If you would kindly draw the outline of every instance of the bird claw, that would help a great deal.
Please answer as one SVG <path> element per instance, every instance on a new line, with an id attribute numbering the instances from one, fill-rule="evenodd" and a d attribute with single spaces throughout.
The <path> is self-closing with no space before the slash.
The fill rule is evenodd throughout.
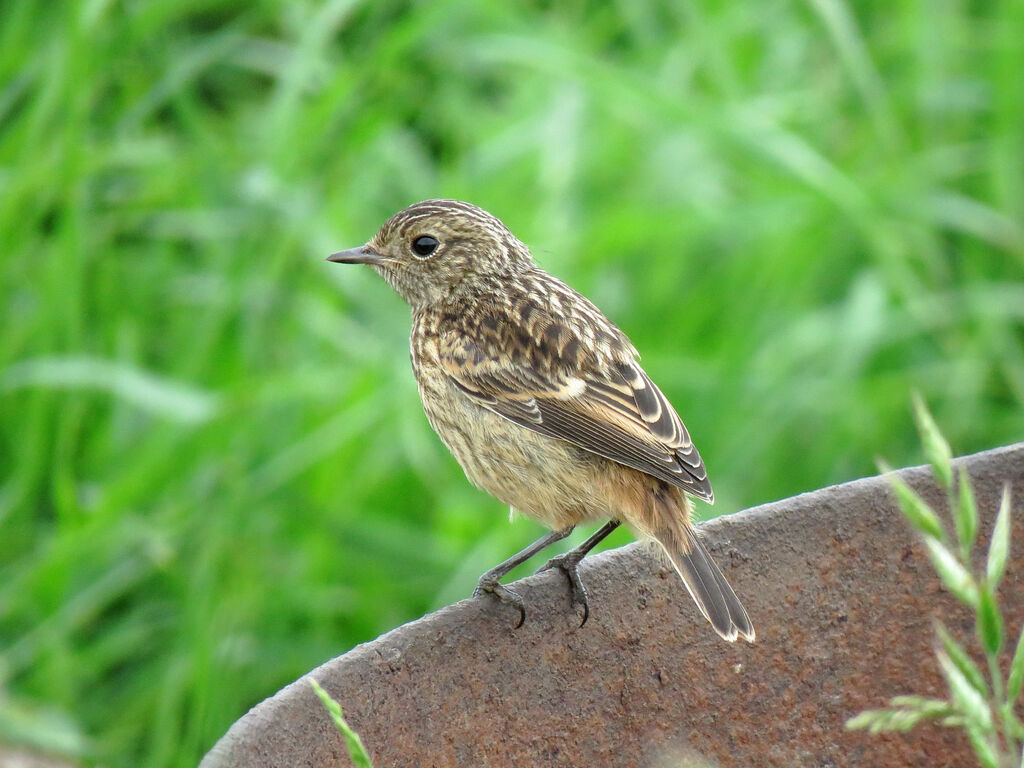
<path id="1" fill-rule="evenodd" d="M 510 604 L 518 609 L 520 616 L 519 621 L 514 628 L 518 629 L 524 624 L 526 616 L 525 604 L 523 598 L 516 592 L 500 583 L 497 578 L 484 574 L 480 579 L 473 595 L 474 599 L 486 593 L 492 594 L 502 602 Z"/>
<path id="2" fill-rule="evenodd" d="M 588 592 L 579 575 L 579 565 L 584 553 L 580 553 L 575 550 L 570 551 L 552 558 L 538 570 L 538 573 L 551 569 L 557 568 L 563 571 L 568 579 L 570 584 L 574 608 L 582 608 L 582 619 L 579 625 L 581 627 L 585 625 L 589 617 L 589 597 Z"/>

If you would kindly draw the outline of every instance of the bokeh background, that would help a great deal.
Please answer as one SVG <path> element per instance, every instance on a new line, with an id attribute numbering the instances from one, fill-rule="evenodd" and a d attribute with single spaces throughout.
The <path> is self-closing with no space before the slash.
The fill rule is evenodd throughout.
<path id="1" fill-rule="evenodd" d="M 362 641 L 470 593 L 478 574 L 542 532 L 471 487 L 424 420 L 408 366 L 406 306 L 369 270 L 325 264 L 328 252 L 362 243 L 397 209 L 428 196 L 465 198 L 498 214 L 549 269 L 592 298 L 637 343 L 647 369 L 680 410 L 707 462 L 718 500 L 708 517 L 872 473 L 879 455 L 895 465 L 921 463 L 908 403 L 917 389 L 961 454 L 1020 440 L 1024 429 L 1024 5 L 1017 0 L 854 3 L 843 0 L 643 0 L 554 2 L 205 0 L 10 2 L 0 19 L 0 741 L 33 744 L 106 766 L 192 766 L 234 719 L 301 673 Z"/>

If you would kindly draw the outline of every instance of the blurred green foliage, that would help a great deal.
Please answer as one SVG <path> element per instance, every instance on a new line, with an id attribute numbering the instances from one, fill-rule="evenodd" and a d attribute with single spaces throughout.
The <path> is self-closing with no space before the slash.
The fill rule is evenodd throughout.
<path id="1" fill-rule="evenodd" d="M 408 310 L 371 271 L 325 264 L 328 252 L 364 242 L 393 211 L 427 196 L 465 198 L 499 215 L 549 269 L 595 300 L 643 351 L 645 366 L 682 414 L 709 466 L 721 513 L 873 472 L 875 454 L 901 465 L 918 457 L 908 394 L 919 389 L 959 453 L 1019 440 L 1024 429 L 1024 3 L 905 0 L 883 3 L 690 0 L 549 3 L 172 0 L 9 1 L 0 19 L 0 737 L 60 749 L 109 766 L 190 766 L 249 707 L 316 664 L 421 613 L 469 594 L 479 573 L 540 533 L 471 487 L 425 423 L 407 362 Z"/>

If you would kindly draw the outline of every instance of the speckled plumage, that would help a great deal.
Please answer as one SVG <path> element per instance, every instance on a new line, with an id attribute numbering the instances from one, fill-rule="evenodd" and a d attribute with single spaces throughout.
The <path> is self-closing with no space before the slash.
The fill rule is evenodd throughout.
<path id="1" fill-rule="evenodd" d="M 427 200 L 396 213 L 363 248 L 336 255 L 335 261 L 370 263 L 412 308 L 411 358 L 428 421 L 461 464 L 471 482 L 517 510 L 558 530 L 595 518 L 618 520 L 661 543 L 704 614 L 725 639 L 755 637 L 748 616 L 697 538 L 690 521 L 690 503 L 685 493 L 713 503 L 713 494 L 703 462 L 675 410 L 640 367 L 633 344 L 590 301 L 535 265 L 528 250 L 497 218 L 470 204 L 449 200 Z M 422 256 L 415 249 L 418 238 L 435 250 Z"/>

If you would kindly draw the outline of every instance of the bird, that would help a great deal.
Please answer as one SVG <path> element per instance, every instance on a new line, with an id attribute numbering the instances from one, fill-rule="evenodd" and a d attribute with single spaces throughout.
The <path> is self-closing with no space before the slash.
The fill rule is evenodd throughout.
<path id="1" fill-rule="evenodd" d="M 328 255 L 330 263 L 370 265 L 411 308 L 410 350 L 413 371 L 427 420 L 461 466 L 470 482 L 513 509 L 551 528 L 550 532 L 481 576 L 473 596 L 488 593 L 519 610 L 519 627 L 527 617 L 523 597 L 499 581 L 511 570 L 570 533 L 581 523 L 605 520 L 604 525 L 578 547 L 551 558 L 540 570 L 560 568 L 568 579 L 574 608 L 582 615 L 581 628 L 590 614 L 589 594 L 578 572 L 581 559 L 620 524 L 660 544 L 701 612 L 722 639 L 755 641 L 755 630 L 745 609 L 708 553 L 692 523 L 692 497 L 713 504 L 714 496 L 703 460 L 676 411 L 640 365 L 635 345 L 592 302 L 535 264 L 531 252 L 497 217 L 468 202 L 433 198 L 409 206 L 390 217 L 365 245 Z"/>

